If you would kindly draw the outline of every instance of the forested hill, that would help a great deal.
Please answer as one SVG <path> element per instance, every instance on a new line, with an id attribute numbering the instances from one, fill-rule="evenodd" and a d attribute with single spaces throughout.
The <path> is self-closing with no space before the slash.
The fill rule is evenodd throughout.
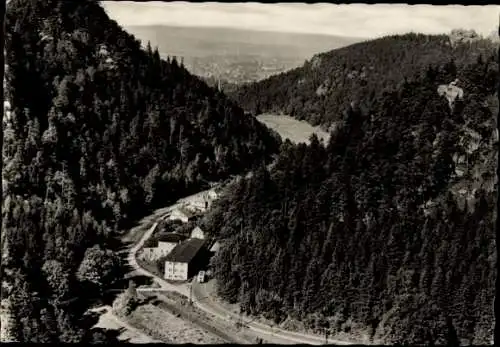
<path id="1" fill-rule="evenodd" d="M 496 130 L 498 68 L 496 53 L 461 67 L 435 64 L 375 98 L 368 109 L 349 107 L 325 147 L 313 136 L 310 146 L 284 143 L 277 164 L 270 173 L 262 167 L 251 179 L 240 181 L 205 220 L 205 228 L 224 242 L 213 264 L 219 293 L 226 301 L 239 302 L 244 312 L 267 317 L 284 326 L 303 326 L 323 334 L 325 330 L 340 337 L 344 334 L 358 342 L 381 344 L 403 343 L 418 344 L 491 344 L 493 335 L 496 262 L 494 223 L 496 216 L 496 157 L 498 146 Z M 451 104 L 438 92 L 442 83 L 456 80 L 464 95 Z M 289 74 L 261 84 L 288 78 Z"/>
<path id="2" fill-rule="evenodd" d="M 316 55 L 303 66 L 252 84 L 244 85 L 230 94 L 243 108 L 261 113 L 282 113 L 293 116 L 301 120 L 307 120 L 313 125 L 322 125 L 328 127 L 338 120 L 351 102 L 359 102 L 361 108 L 367 109 L 372 102 L 387 89 L 418 73 L 424 73 L 431 63 L 447 69 L 446 63 L 453 61 L 459 67 L 476 61 L 481 53 L 487 57 L 493 48 L 490 40 L 480 40 L 459 44 L 452 44 L 448 35 L 432 36 L 412 33 L 403 35 L 389 36 L 352 45 Z"/>
<path id="3" fill-rule="evenodd" d="M 6 94 L 11 110 L 4 120 L 3 177 L 6 181 L 3 199 L 2 233 L 8 253 L 2 250 L 2 279 L 10 283 L 2 295 L 10 309 L 10 334 L 18 341 L 34 342 L 81 341 L 88 337 L 88 330 L 80 326 L 81 301 L 111 281 L 115 262 L 105 248 L 116 231 L 153 207 L 171 202 L 191 192 L 202 189 L 207 183 L 246 170 L 267 159 L 279 149 L 279 140 L 253 117 L 245 116 L 239 107 L 186 71 L 175 59 L 163 61 L 156 50 L 141 50 L 140 43 L 109 19 L 97 1 L 12 0 L 8 3 L 6 29 L 7 88 Z"/>

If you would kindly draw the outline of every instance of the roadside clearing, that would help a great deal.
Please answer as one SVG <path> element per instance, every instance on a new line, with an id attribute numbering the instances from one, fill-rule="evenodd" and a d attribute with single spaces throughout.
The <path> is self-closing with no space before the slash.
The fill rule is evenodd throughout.
<path id="1" fill-rule="evenodd" d="M 99 319 L 94 328 L 100 328 L 108 330 L 119 330 L 120 334 L 118 335 L 118 339 L 125 342 L 141 344 L 152 343 L 158 343 L 162 341 L 157 340 L 141 332 L 141 331 L 125 321 L 115 316 L 111 311 L 111 307 L 107 306 L 104 306 L 97 309 L 89 310 L 92 312 L 96 312 L 101 313 Z"/>
<path id="2" fill-rule="evenodd" d="M 171 299 L 163 294 L 162 292 L 143 292 L 142 295 L 153 297 L 155 298 L 150 305 L 155 306 L 157 310 L 167 312 L 173 317 L 180 321 L 190 324 L 197 330 L 204 331 L 205 335 L 202 342 L 199 341 L 199 335 L 191 336 L 191 340 L 187 339 L 183 342 L 175 341 L 176 343 L 226 343 L 247 344 L 255 342 L 241 337 L 235 329 L 230 329 L 226 326 L 218 324 L 216 321 L 195 307 L 187 304 L 181 304 L 176 300 Z M 215 337 L 214 341 L 210 342 L 209 334 Z"/>

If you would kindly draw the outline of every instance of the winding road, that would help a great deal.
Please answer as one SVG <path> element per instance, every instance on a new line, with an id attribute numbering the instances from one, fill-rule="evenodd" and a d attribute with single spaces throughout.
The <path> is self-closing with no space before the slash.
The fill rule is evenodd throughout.
<path id="1" fill-rule="evenodd" d="M 151 236 L 154 232 L 159 222 L 166 217 L 177 207 L 181 204 L 179 202 L 171 206 L 158 210 L 150 217 L 145 219 L 141 222 L 143 228 L 145 223 L 152 221 L 151 217 L 155 219 L 153 225 L 145 232 L 137 243 L 130 248 L 127 258 L 128 264 L 133 268 L 135 273 L 144 276 L 149 277 L 159 284 L 160 288 L 154 288 L 154 291 L 171 291 L 179 293 L 188 297 L 192 294 L 193 304 L 198 308 L 221 321 L 226 322 L 234 326 L 239 319 L 238 315 L 232 312 L 213 300 L 207 291 L 205 285 L 193 281 L 191 289 L 189 284 L 185 284 L 175 285 L 141 267 L 137 261 L 137 252 Z M 325 338 L 321 336 L 294 332 L 289 331 L 274 327 L 259 322 L 251 321 L 244 323 L 246 330 L 253 335 L 260 338 L 270 343 L 281 344 L 303 344 L 318 345 L 325 344 Z M 329 344 L 348 345 L 355 344 L 351 342 L 328 339 Z M 180 200 L 184 201 L 196 195 L 208 192 L 204 191 Z"/>

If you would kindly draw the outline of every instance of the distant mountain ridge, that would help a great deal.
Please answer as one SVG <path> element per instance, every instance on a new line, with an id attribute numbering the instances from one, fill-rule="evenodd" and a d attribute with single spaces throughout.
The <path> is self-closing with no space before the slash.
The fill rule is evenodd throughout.
<path id="1" fill-rule="evenodd" d="M 160 51 L 164 50 L 171 55 L 202 56 L 206 54 L 216 54 L 222 48 L 229 49 L 228 53 L 237 52 L 239 48 L 242 54 L 267 54 L 252 49 L 258 47 L 275 48 L 272 52 L 286 56 L 301 54 L 305 57 L 328 49 L 332 49 L 360 41 L 364 39 L 316 34 L 262 31 L 217 27 L 188 27 L 161 25 L 153 25 L 151 26 L 128 26 L 124 28 L 145 43 L 149 40 L 153 46 L 158 46 Z M 190 50 L 189 44 L 204 42 L 203 51 Z M 285 51 L 280 51 L 281 47 L 286 47 Z"/>
<path id="2" fill-rule="evenodd" d="M 491 40 L 482 38 L 475 39 L 470 42 L 452 44 L 449 35 L 428 35 L 411 33 L 409 34 L 388 36 L 355 44 L 315 55 L 302 66 L 282 74 L 272 76 L 262 81 L 245 85 L 230 94 L 244 109 L 260 112 L 283 113 L 309 122 L 314 125 L 330 126 L 338 120 L 352 102 L 356 102 L 363 108 L 368 108 L 376 97 L 417 74 L 423 74 L 429 66 L 453 63 L 460 67 L 476 61 L 481 56 L 486 59 L 496 49 Z"/>

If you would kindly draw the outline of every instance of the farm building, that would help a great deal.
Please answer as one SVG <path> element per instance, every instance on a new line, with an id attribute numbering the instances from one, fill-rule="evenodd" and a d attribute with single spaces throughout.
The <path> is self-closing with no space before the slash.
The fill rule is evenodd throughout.
<path id="1" fill-rule="evenodd" d="M 197 227 L 194 228 L 191 233 L 190 238 L 196 239 L 200 239 L 204 240 L 205 238 L 205 234 L 201 228 L 197 226 Z"/>
<path id="2" fill-rule="evenodd" d="M 213 188 L 208 191 L 198 194 L 190 198 L 186 203 L 185 208 L 191 211 L 196 212 L 206 212 L 212 205 L 213 201 L 220 197 L 220 188 Z"/>
<path id="3" fill-rule="evenodd" d="M 201 212 L 205 212 L 209 207 L 210 205 L 210 201 L 207 196 L 207 194 L 203 193 L 205 194 L 199 194 L 189 200 L 186 205 L 186 209 L 188 209 L 191 211 Z"/>
<path id="4" fill-rule="evenodd" d="M 188 239 L 175 247 L 165 258 L 164 279 L 184 281 L 196 274 L 206 264 L 207 258 L 207 253 L 205 247 L 205 240 L 197 239 Z"/>
<path id="5" fill-rule="evenodd" d="M 213 201 L 214 200 L 218 199 L 220 196 L 223 188 L 217 187 L 212 189 L 208 192 L 208 198 Z"/>
<path id="6" fill-rule="evenodd" d="M 169 233 L 160 236 L 157 240 L 153 241 L 152 244 L 147 244 L 148 247 L 143 248 L 142 256 L 144 260 L 153 261 L 158 259 L 168 254 L 181 242 L 186 238 L 182 235 L 173 233 Z"/>
<path id="7" fill-rule="evenodd" d="M 194 213 L 193 213 L 185 208 L 184 207 L 180 207 L 171 212 L 170 217 L 169 215 L 169 220 L 179 220 L 185 223 L 186 223 L 194 218 Z"/>

